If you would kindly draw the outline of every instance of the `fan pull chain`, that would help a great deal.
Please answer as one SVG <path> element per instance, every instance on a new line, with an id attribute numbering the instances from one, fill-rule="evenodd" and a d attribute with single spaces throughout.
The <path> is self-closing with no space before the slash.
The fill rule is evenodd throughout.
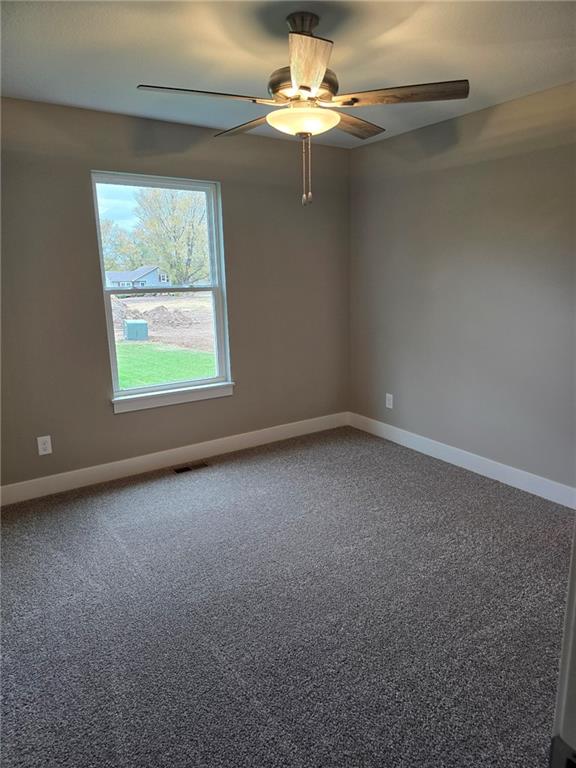
<path id="1" fill-rule="evenodd" d="M 304 135 L 302 138 L 302 205 L 306 205 L 306 199 L 307 201 L 306 192 L 306 138 Z"/>
<path id="2" fill-rule="evenodd" d="M 312 187 L 311 164 L 311 135 L 309 134 L 306 140 L 307 148 L 308 172 L 308 185 L 307 200 L 307 204 L 312 204 Z"/>
<path id="3" fill-rule="evenodd" d="M 302 205 L 305 206 L 312 203 L 311 162 L 311 134 L 301 134 L 302 144 L 302 170 L 303 184 Z"/>

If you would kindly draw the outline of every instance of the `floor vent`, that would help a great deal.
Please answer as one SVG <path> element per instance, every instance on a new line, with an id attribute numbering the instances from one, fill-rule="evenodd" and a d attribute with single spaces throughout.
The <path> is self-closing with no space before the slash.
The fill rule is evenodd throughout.
<path id="1" fill-rule="evenodd" d="M 173 471 L 178 474 L 191 471 L 207 468 L 208 464 L 205 462 L 197 462 L 192 464 L 176 467 L 173 468 Z"/>

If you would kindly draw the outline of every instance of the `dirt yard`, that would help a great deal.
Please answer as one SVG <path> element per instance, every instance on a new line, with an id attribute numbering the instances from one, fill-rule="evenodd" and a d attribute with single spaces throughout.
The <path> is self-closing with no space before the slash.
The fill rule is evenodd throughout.
<path id="1" fill-rule="evenodd" d="M 149 341 L 176 346 L 182 348 L 210 352 L 214 351 L 213 313 L 211 293 L 188 293 L 172 296 L 167 294 L 124 297 L 111 296 L 113 318 L 116 341 L 124 340 L 124 320 L 129 319 L 145 320 L 148 324 Z"/>

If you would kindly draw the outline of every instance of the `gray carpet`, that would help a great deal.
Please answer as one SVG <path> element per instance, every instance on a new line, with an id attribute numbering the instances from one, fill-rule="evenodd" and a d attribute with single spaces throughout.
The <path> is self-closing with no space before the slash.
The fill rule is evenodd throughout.
<path id="1" fill-rule="evenodd" d="M 551 731 L 572 522 L 571 511 L 352 429 L 341 429 L 212 460 L 208 468 L 183 474 L 168 471 L 13 506 L 3 516 L 4 705 L 3 768 L 184 768 L 189 766 L 243 768 L 544 768 Z"/>

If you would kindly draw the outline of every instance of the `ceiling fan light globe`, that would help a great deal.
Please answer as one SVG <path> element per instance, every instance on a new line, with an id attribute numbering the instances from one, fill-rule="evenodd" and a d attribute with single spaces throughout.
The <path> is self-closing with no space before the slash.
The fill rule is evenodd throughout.
<path id="1" fill-rule="evenodd" d="M 340 121 L 340 114 L 332 110 L 308 106 L 304 102 L 301 106 L 296 104 L 287 108 L 279 109 L 269 113 L 266 117 L 267 122 L 275 129 L 290 135 L 306 134 L 317 135 L 325 132 L 337 126 Z"/>

